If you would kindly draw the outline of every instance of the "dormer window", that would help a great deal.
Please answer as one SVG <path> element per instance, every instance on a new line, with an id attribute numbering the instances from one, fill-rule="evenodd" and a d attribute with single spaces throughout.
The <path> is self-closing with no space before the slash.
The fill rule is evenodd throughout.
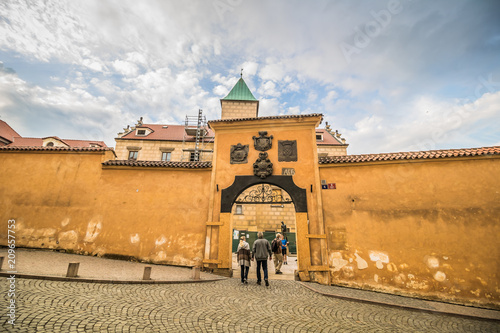
<path id="1" fill-rule="evenodd" d="M 316 140 L 319 141 L 323 141 L 323 134 L 321 133 L 316 133 Z"/>
<path id="2" fill-rule="evenodd" d="M 46 147 L 53 147 L 54 145 L 54 143 L 52 142 L 48 142 L 46 145 Z"/>
<path id="3" fill-rule="evenodd" d="M 150 128 L 146 127 L 138 127 L 140 128 L 136 128 L 135 133 L 136 136 L 146 136 L 150 135 L 153 131 Z"/>

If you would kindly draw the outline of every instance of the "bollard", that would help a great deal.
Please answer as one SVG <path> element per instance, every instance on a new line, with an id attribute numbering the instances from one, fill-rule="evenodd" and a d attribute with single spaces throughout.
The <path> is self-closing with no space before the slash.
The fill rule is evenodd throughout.
<path id="1" fill-rule="evenodd" d="M 79 263 L 69 263 L 66 277 L 77 277 L 78 275 Z"/>
<path id="2" fill-rule="evenodd" d="M 151 280 L 150 275 L 151 277 L 151 273 L 152 267 L 150 266 L 146 266 L 145 268 L 144 266 L 143 280 Z"/>
<path id="3" fill-rule="evenodd" d="M 0 270 L 2 270 L 4 258 L 3 256 L 1 257 L 0 258 Z"/>
<path id="4" fill-rule="evenodd" d="M 200 267 L 196 267 L 196 266 L 192 268 L 192 279 L 196 280 L 200 280 Z"/>

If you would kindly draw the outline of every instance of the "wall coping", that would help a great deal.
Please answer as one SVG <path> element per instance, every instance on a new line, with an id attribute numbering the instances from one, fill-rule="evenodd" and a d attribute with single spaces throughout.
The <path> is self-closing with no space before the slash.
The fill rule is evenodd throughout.
<path id="1" fill-rule="evenodd" d="M 491 147 L 471 148 L 456 149 L 405 152 L 391 153 L 369 154 L 335 156 L 323 157 L 319 158 L 319 163 L 320 167 L 335 164 L 363 164 L 377 162 L 407 162 L 427 160 L 441 160 L 446 159 L 446 160 L 459 158 L 463 159 L 483 157 L 487 158 L 496 155 L 496 157 L 500 157 L 500 146 L 495 146 Z"/>

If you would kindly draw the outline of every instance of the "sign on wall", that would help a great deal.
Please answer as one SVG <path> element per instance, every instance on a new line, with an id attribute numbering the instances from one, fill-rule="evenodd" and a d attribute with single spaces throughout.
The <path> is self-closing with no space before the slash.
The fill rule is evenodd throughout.
<path id="1" fill-rule="evenodd" d="M 325 190 L 328 189 L 336 189 L 336 183 L 327 183 L 327 181 L 325 180 L 321 180 L 321 188 Z"/>

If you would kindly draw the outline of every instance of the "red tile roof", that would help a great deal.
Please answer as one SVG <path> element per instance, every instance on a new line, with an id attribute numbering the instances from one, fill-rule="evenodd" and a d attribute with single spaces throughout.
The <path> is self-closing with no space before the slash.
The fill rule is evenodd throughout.
<path id="1" fill-rule="evenodd" d="M 16 137 L 14 137 L 12 141 L 14 141 L 8 146 L 42 146 L 43 144 L 43 140 L 40 138 L 17 137 Z"/>
<path id="2" fill-rule="evenodd" d="M 183 141 L 194 142 L 196 138 L 193 136 L 185 135 L 185 125 L 176 125 L 154 124 L 143 124 L 143 125 L 136 127 L 136 129 L 118 139 L 137 140 L 147 140 L 170 141 Z M 136 136 L 136 130 L 141 128 L 149 128 L 153 132 L 146 136 Z M 214 133 L 211 129 L 207 128 L 207 134 L 205 139 L 214 137 Z"/>
<path id="3" fill-rule="evenodd" d="M 0 137 L 12 142 L 14 137 L 20 137 L 20 135 L 5 122 L 6 121 L 0 120 Z"/>
<path id="4" fill-rule="evenodd" d="M 373 154 L 353 155 L 339 156 L 323 157 L 319 159 L 319 164 L 353 163 L 357 163 L 379 161 L 406 160 L 425 159 L 451 158 L 458 157 L 467 157 L 491 155 L 500 155 L 500 146 L 495 146 L 491 147 L 471 148 L 456 149 L 420 151 L 410 152 L 389 153 Z"/>
<path id="5" fill-rule="evenodd" d="M 56 136 L 52 136 L 48 137 L 45 137 L 41 139 L 46 139 L 53 138 L 62 142 L 66 144 L 71 147 L 88 147 L 92 144 L 97 145 L 101 147 L 107 147 L 107 146 L 104 141 L 84 140 L 63 139 L 62 139 Z"/>
<path id="6" fill-rule="evenodd" d="M 61 139 L 55 136 L 50 136 L 52 137 L 38 138 L 16 137 L 13 138 L 13 142 L 7 146 L 43 146 L 43 139 L 53 138 L 66 144 L 70 147 L 90 147 L 91 144 L 95 144 L 101 147 L 107 147 L 107 145 L 102 141 L 83 140 L 79 140 Z"/>
<path id="7" fill-rule="evenodd" d="M 113 147 L 69 147 L 55 146 L 51 147 L 37 146 L 18 146 L 9 145 L 5 146 L 0 146 L 0 151 L 83 151 L 96 151 L 94 152 L 101 151 L 114 151 Z"/>
<path id="8" fill-rule="evenodd" d="M 102 163 L 103 166 L 120 166 L 143 167 L 148 167 L 171 168 L 187 168 L 192 169 L 209 168 L 213 167 L 211 162 L 180 162 L 168 161 L 170 162 L 164 161 L 145 161 L 123 160 L 110 160 Z"/>
<path id="9" fill-rule="evenodd" d="M 323 141 L 318 141 L 317 139 L 317 145 L 330 145 L 328 146 L 335 145 L 340 145 L 338 146 L 346 145 L 347 147 L 347 144 L 344 144 L 336 138 L 325 129 L 316 129 L 316 133 L 319 133 L 323 134 Z"/>
<path id="10" fill-rule="evenodd" d="M 323 115 L 321 114 L 305 114 L 301 115 L 288 115 L 274 116 L 258 117 L 246 118 L 226 119 L 221 119 L 208 121 L 208 124 L 213 123 L 225 122 L 242 121 L 254 120 L 273 119 L 290 119 L 297 118 L 314 117 L 321 116 L 321 122 L 323 119 Z"/>

